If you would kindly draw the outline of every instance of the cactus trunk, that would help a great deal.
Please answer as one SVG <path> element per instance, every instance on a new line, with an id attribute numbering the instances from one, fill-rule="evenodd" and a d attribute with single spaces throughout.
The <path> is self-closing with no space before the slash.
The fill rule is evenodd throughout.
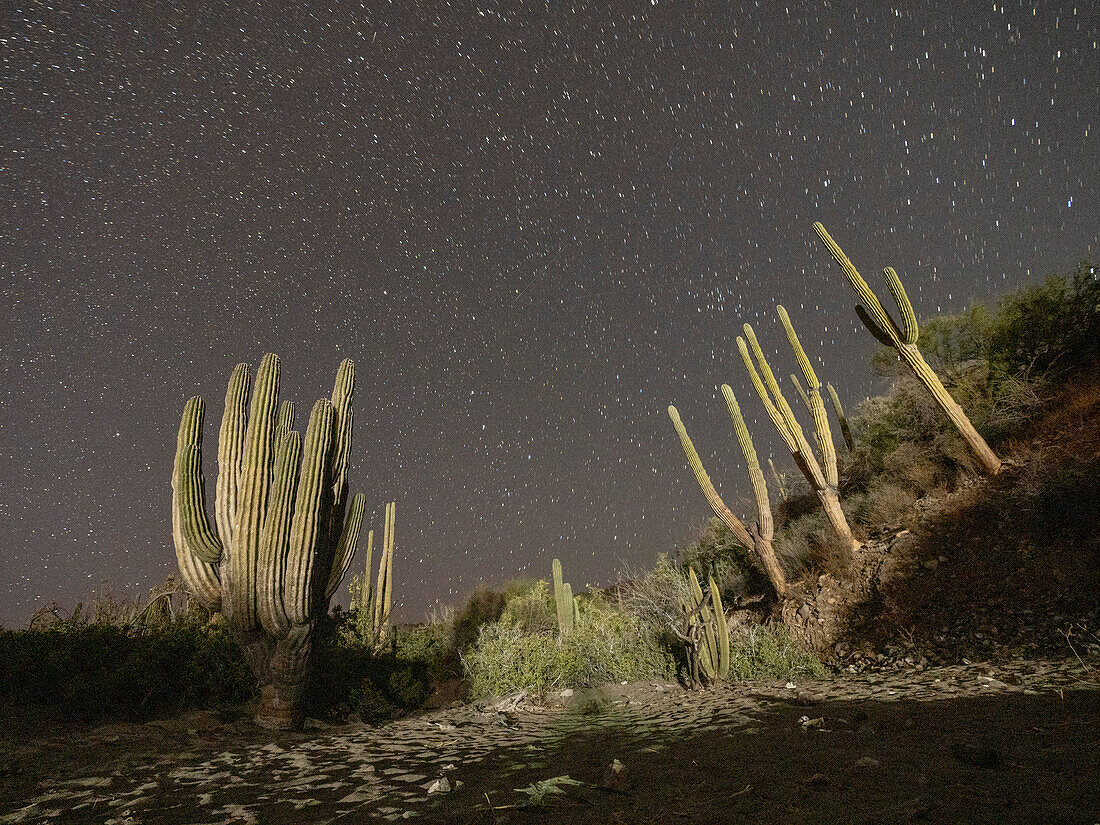
<path id="1" fill-rule="evenodd" d="M 299 727 L 303 721 L 302 698 L 307 684 L 314 629 L 353 558 L 365 502 L 357 495 L 345 512 L 354 372 L 352 361 L 344 360 L 338 372 L 332 400 L 317 401 L 303 441 L 293 429 L 293 404 L 285 403 L 278 414 L 279 361 L 268 353 L 258 369 L 247 414 L 245 401 L 249 390 L 249 366 L 238 365 L 229 382 L 219 444 L 219 471 L 214 508 L 216 532 L 205 513 L 205 485 L 201 470 L 201 434 L 204 404 L 197 396 L 187 403 L 180 425 L 173 476 L 172 522 L 177 559 L 187 587 L 210 609 L 221 611 L 261 686 L 261 701 L 256 721 L 266 727 L 286 729 Z"/>
<path id="2" fill-rule="evenodd" d="M 884 273 L 888 287 L 902 316 L 902 325 L 896 323 L 844 252 L 820 223 L 814 223 L 814 230 L 821 241 L 841 268 L 850 284 L 864 303 L 856 307 L 857 315 L 876 339 L 885 346 L 893 347 L 920 382 L 925 386 L 977 456 L 985 472 L 995 476 L 1002 468 L 1000 460 L 973 426 L 966 414 L 946 389 L 918 349 L 919 330 L 914 310 L 901 282 L 893 268 L 885 266 Z"/>

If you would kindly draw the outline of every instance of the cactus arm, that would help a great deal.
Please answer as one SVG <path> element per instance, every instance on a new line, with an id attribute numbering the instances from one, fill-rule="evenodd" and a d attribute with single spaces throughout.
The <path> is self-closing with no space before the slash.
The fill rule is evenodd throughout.
<path id="1" fill-rule="evenodd" d="M 372 612 L 373 622 L 373 631 L 375 635 L 380 634 L 382 625 L 383 603 L 386 581 L 388 542 L 389 503 L 385 509 L 383 537 L 381 552 L 379 560 Z"/>
<path id="2" fill-rule="evenodd" d="M 219 470 L 216 485 L 215 520 L 222 545 L 226 547 L 232 545 L 238 499 L 247 417 L 247 407 L 251 376 L 249 366 L 243 363 L 237 365 L 231 376 L 225 398 L 225 406 L 219 435 L 218 466 Z"/>
<path id="3" fill-rule="evenodd" d="M 562 587 L 564 607 L 563 615 L 565 619 L 565 625 L 563 629 L 563 635 L 568 635 L 573 631 L 576 607 L 570 582 L 565 582 Z"/>
<path id="4" fill-rule="evenodd" d="M 884 268 L 884 273 L 888 287 L 902 315 L 903 323 L 901 331 L 901 341 L 907 345 L 915 345 L 919 338 L 919 330 L 917 320 L 912 305 L 896 272 L 893 268 L 888 266 Z"/>
<path id="5" fill-rule="evenodd" d="M 799 448 L 798 443 L 793 433 L 788 429 L 787 424 L 782 414 L 773 402 L 755 366 L 744 338 L 737 336 L 738 347 L 752 384 L 766 411 L 773 424 L 791 453 L 796 454 Z"/>
<path id="6" fill-rule="evenodd" d="M 789 431 L 799 443 L 805 442 L 805 437 L 792 409 L 781 390 L 751 326 L 747 323 L 742 326 L 746 336 L 759 366 L 760 374 L 775 403 Z"/>
<path id="7" fill-rule="evenodd" d="M 289 400 L 284 400 L 280 406 L 275 431 L 276 446 L 285 434 L 293 430 L 296 407 L 294 402 Z"/>
<path id="8" fill-rule="evenodd" d="M 318 559 L 324 551 L 320 545 L 326 524 L 323 520 L 329 464 L 333 440 L 333 410 L 330 401 L 323 399 L 314 404 L 304 440 L 302 461 L 287 554 L 283 602 L 288 620 L 295 625 L 303 624 L 314 618 L 319 571 Z M 324 566 L 326 587 L 331 567 Z"/>
<path id="9" fill-rule="evenodd" d="M 396 501 L 391 501 L 389 507 L 389 516 L 387 532 L 388 536 L 386 559 L 386 578 L 382 617 L 382 629 L 386 628 L 389 624 L 392 605 L 392 572 L 395 544 L 395 529 Z"/>
<path id="10" fill-rule="evenodd" d="M 218 562 L 223 552 L 223 547 L 211 527 L 205 510 L 205 480 L 202 472 L 201 459 L 202 431 L 205 409 L 203 400 L 197 396 L 190 399 L 185 406 L 178 434 L 176 455 L 173 478 L 173 508 L 180 516 L 181 536 L 189 552 L 205 563 L 214 564 Z"/>
<path id="11" fill-rule="evenodd" d="M 894 347 L 901 358 L 931 394 L 978 457 L 986 473 L 996 475 L 1002 466 L 1000 460 L 973 426 L 963 410 L 948 392 L 916 346 L 919 331 L 913 308 L 895 271 L 888 266 L 884 271 L 889 288 L 902 314 L 904 330 L 900 328 L 885 311 L 843 252 L 820 223 L 814 223 L 815 231 L 869 309 L 859 315 L 865 324 L 868 313 L 877 323 L 880 330 L 890 338 L 888 342 L 878 335 L 873 327 L 869 327 L 880 341 Z"/>
<path id="12" fill-rule="evenodd" d="M 279 360 L 273 353 L 264 356 L 256 374 L 246 435 L 233 544 L 228 549 L 230 575 L 223 583 L 227 598 L 223 598 L 223 606 L 231 623 L 242 629 L 254 629 L 256 625 L 256 608 L 258 588 L 258 558 L 270 484 L 273 446 L 272 437 L 279 384 Z"/>
<path id="13" fill-rule="evenodd" d="M 810 399 L 797 376 L 792 373 L 789 376 L 790 380 L 807 411 L 811 411 Z"/>
<path id="14" fill-rule="evenodd" d="M 361 588 L 359 592 L 359 599 L 356 609 L 372 619 L 372 596 L 373 592 L 372 581 L 373 543 L 374 531 L 368 529 L 365 569 Z"/>
<path id="15" fill-rule="evenodd" d="M 730 638 L 724 610 L 719 591 L 712 575 L 708 579 L 715 616 L 717 636 L 716 643 L 718 657 L 717 664 L 717 679 L 724 680 L 728 678 L 730 667 Z"/>
<path id="16" fill-rule="evenodd" d="M 300 435 L 291 429 L 282 436 L 276 449 L 272 484 L 259 553 L 257 608 L 259 619 L 264 630 L 273 635 L 282 635 L 289 629 L 291 622 L 286 614 L 283 599 L 290 534 L 299 475 L 298 468 L 302 446 Z"/>
<path id="17" fill-rule="evenodd" d="M 843 251 L 820 222 L 814 222 L 813 229 L 839 266 L 865 306 L 865 311 L 874 321 L 879 331 L 891 339 L 891 345 L 897 345 L 893 341 L 901 342 L 902 336 L 901 330 L 884 308 L 877 297 Z M 874 335 L 879 337 L 874 328 L 868 325 Z"/>
<path id="18" fill-rule="evenodd" d="M 896 345 L 890 334 L 883 330 L 869 314 L 863 305 L 857 304 L 854 308 L 857 315 L 865 327 L 881 345 L 894 348 Z"/>
<path id="19" fill-rule="evenodd" d="M 751 536 L 741 521 L 728 509 L 719 495 L 704 468 L 677 410 L 674 406 L 669 406 L 668 412 L 681 442 L 682 447 L 697 481 L 713 511 L 730 530 L 737 541 L 747 548 L 753 547 Z"/>
<path id="20" fill-rule="evenodd" d="M 553 593 L 560 634 L 565 634 L 567 622 L 565 615 L 567 607 L 565 600 L 565 596 L 562 567 L 560 560 L 556 558 L 552 560 L 552 581 Z"/>
<path id="21" fill-rule="evenodd" d="M 835 388 L 829 382 L 826 386 L 836 415 L 838 419 L 847 448 L 849 452 L 854 451 L 854 441 L 848 421 Z"/>
<path id="22" fill-rule="evenodd" d="M 347 477 L 352 440 L 353 412 L 351 405 L 355 388 L 354 363 L 349 359 L 344 359 L 338 369 L 331 398 L 331 402 L 334 408 L 336 441 L 334 448 L 331 475 L 332 499 L 329 523 L 327 527 L 327 538 L 334 548 L 337 544 L 345 525 L 345 508 L 348 492 Z"/>
<path id="23" fill-rule="evenodd" d="M 836 453 L 828 418 L 821 395 L 821 384 L 802 346 L 787 312 L 783 307 L 779 305 L 778 312 L 787 337 L 805 378 L 807 386 L 807 406 L 811 413 L 815 428 L 818 446 L 821 454 L 825 479 L 834 488 L 838 486 L 838 475 Z"/>
<path id="24" fill-rule="evenodd" d="M 701 664 L 708 678 L 714 680 L 717 676 L 719 660 L 716 632 L 713 617 L 705 605 L 703 592 L 697 576 L 693 568 L 688 567 L 689 582 L 694 601 L 694 608 L 698 610 L 697 621 L 699 623 L 703 638 L 704 646 L 700 651 Z"/>
<path id="25" fill-rule="evenodd" d="M 325 593 L 325 603 L 329 601 L 336 592 L 344 578 L 354 559 L 358 539 L 361 529 L 365 507 L 365 495 L 357 494 L 352 499 L 340 538 L 338 543 L 328 584 Z"/>
<path id="26" fill-rule="evenodd" d="M 770 539 L 773 533 L 773 525 L 769 498 L 765 479 L 761 470 L 756 452 L 738 403 L 730 386 L 724 383 L 721 389 L 731 416 L 740 448 L 745 459 L 757 509 L 757 531 Z"/>
<path id="27" fill-rule="evenodd" d="M 219 609 L 221 600 L 221 586 L 217 563 L 221 549 L 207 519 L 204 504 L 204 481 L 201 469 L 201 437 L 204 414 L 203 400 L 196 396 L 187 402 L 181 420 L 172 477 L 172 513 L 173 537 L 178 564 L 182 575 L 189 588 L 204 605 L 215 610 Z"/>

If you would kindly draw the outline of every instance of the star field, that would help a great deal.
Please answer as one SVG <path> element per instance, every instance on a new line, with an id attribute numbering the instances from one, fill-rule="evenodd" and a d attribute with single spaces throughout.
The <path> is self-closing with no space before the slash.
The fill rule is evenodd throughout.
<path id="1" fill-rule="evenodd" d="M 15 1 L 0 30 L 0 262 L 0 603 L 0 622 L 15 627 L 46 599 L 70 606 L 107 580 L 117 595 L 139 594 L 173 570 L 169 481 L 178 419 L 187 396 L 207 399 L 206 476 L 212 492 L 221 404 L 232 366 L 274 350 L 283 359 L 282 394 L 307 405 L 328 391 L 341 357 L 358 364 L 351 492 L 363 491 L 379 531 L 385 501 L 398 501 L 394 600 L 398 620 L 418 620 L 433 602 L 455 603 L 479 582 L 548 574 L 556 556 L 575 586 L 605 582 L 683 541 L 708 516 L 664 409 L 675 402 L 726 500 L 741 501 L 750 493 L 717 385 L 732 383 L 763 455 L 792 468 L 749 385 L 734 342 L 743 321 L 752 322 L 781 376 L 794 367 L 773 308 L 785 304 L 822 376 L 840 388 L 848 407 L 879 388 L 866 363 L 875 343 L 858 325 L 849 288 L 810 230 L 820 219 L 874 285 L 883 264 L 896 266 L 920 316 L 958 311 L 1095 256 L 1100 236 L 1100 57 L 1098 11 L 1089 3 L 668 3 L 438 3 L 95 4 Z"/>

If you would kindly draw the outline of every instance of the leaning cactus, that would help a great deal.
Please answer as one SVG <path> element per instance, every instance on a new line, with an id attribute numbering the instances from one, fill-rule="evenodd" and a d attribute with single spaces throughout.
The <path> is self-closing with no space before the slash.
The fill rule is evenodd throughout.
<path id="1" fill-rule="evenodd" d="M 318 400 L 312 411 L 304 439 L 293 429 L 294 405 L 287 401 L 276 415 L 280 364 L 275 354 L 266 354 L 257 372 L 250 408 L 246 413 L 250 376 L 248 364 L 237 365 L 230 380 L 220 432 L 214 513 L 216 530 L 207 519 L 201 449 L 205 404 L 197 395 L 187 402 L 180 425 L 172 481 L 173 534 L 179 568 L 189 588 L 210 610 L 220 610 L 262 687 L 257 722 L 265 727 L 287 729 L 302 725 L 302 696 L 307 680 L 314 631 L 354 557 L 364 506 L 363 495 L 356 495 L 347 509 L 347 475 L 353 420 L 354 364 L 347 359 L 339 367 L 331 400 Z"/>
<path id="2" fill-rule="evenodd" d="M 787 586 L 785 576 L 778 562 L 772 543 L 774 531 L 766 485 L 750 436 L 731 388 L 723 384 L 722 389 L 748 469 L 757 508 L 757 521 L 751 532 L 725 505 L 710 479 L 676 408 L 670 405 L 668 411 L 696 480 L 715 513 L 742 546 L 753 552 L 763 568 L 777 595 L 781 598 L 785 595 Z"/>
<path id="3" fill-rule="evenodd" d="M 877 297 L 845 254 L 819 221 L 813 225 L 815 232 L 840 267 L 863 303 L 855 308 L 859 318 L 876 339 L 884 345 L 894 348 L 913 373 L 933 396 L 977 456 L 984 470 L 992 476 L 1001 470 L 1001 462 L 973 426 L 963 410 L 948 392 L 917 347 L 919 332 L 916 316 L 902 284 L 894 269 L 888 266 L 884 269 L 887 285 L 902 315 L 902 325 L 898 325 L 885 309 Z"/>
<path id="4" fill-rule="evenodd" d="M 573 631 L 576 609 L 576 605 L 574 601 L 570 584 L 563 581 L 563 575 L 561 561 L 553 558 L 552 569 L 553 595 L 555 600 L 556 612 L 560 634 L 564 636 Z"/>
<path id="5" fill-rule="evenodd" d="M 807 383 L 807 401 L 815 426 L 815 437 L 821 456 L 820 463 L 807 442 L 803 431 L 779 386 L 750 325 L 744 324 L 745 338 L 737 337 L 738 347 L 754 387 L 775 427 L 790 451 L 798 467 L 818 496 L 827 517 L 840 539 L 851 548 L 858 547 L 839 502 L 836 455 L 831 433 L 820 392 L 820 383 L 801 345 L 785 310 L 780 306 L 778 311 L 788 338 Z"/>

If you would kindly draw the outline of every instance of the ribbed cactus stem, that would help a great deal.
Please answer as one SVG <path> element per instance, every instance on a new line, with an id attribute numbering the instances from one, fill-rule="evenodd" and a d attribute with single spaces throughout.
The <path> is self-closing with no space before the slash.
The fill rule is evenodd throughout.
<path id="1" fill-rule="evenodd" d="M 913 308 L 895 271 L 890 266 L 883 269 L 887 285 L 901 313 L 902 322 L 900 326 L 894 321 L 843 251 L 820 223 L 814 223 L 814 231 L 840 267 L 863 303 L 856 308 L 857 314 L 875 338 L 885 345 L 892 346 L 921 383 L 926 387 L 977 456 L 985 472 L 993 476 L 1001 470 L 1001 462 L 974 427 L 962 409 L 949 393 L 917 347 L 919 330 Z"/>
<path id="2" fill-rule="evenodd" d="M 848 547 L 855 549 L 860 545 L 854 538 L 839 502 L 835 458 L 835 454 L 819 390 L 815 388 L 817 379 L 811 367 L 806 375 L 811 387 L 809 394 L 819 445 L 826 460 L 826 471 L 822 468 L 809 445 L 793 411 L 783 395 L 751 326 L 746 323 L 743 328 L 749 344 L 738 336 L 738 347 L 753 385 L 774 425 L 791 452 L 796 464 L 818 496 L 826 515 L 837 534 Z M 803 352 L 800 361 L 806 358 Z M 788 330 L 793 335 L 793 327 Z M 796 354 L 802 349 L 798 346 Z"/>
<path id="3" fill-rule="evenodd" d="M 777 309 L 787 337 L 805 378 L 806 382 L 807 405 L 814 423 L 817 441 L 822 460 L 825 478 L 828 484 L 835 488 L 838 484 L 837 459 L 830 426 L 821 393 L 822 386 L 802 346 L 787 312 L 781 304 Z"/>
<path id="4" fill-rule="evenodd" d="M 742 546 L 749 548 L 753 546 L 753 540 L 747 528 L 726 506 L 711 481 L 701 461 L 690 437 L 675 406 L 670 405 L 668 411 L 690 466 L 705 497 L 715 513 L 727 527 Z"/>
<path id="5" fill-rule="evenodd" d="M 205 515 L 205 488 L 201 468 L 202 400 L 196 397 L 187 403 L 181 422 L 173 474 L 173 533 L 181 572 L 189 588 L 209 607 L 224 611 L 229 627 L 262 685 L 258 722 L 269 727 L 295 727 L 302 722 L 301 704 L 316 621 L 326 610 L 354 555 L 363 509 L 362 496 L 355 497 L 345 519 L 345 497 L 338 492 L 346 476 L 354 373 L 349 362 L 340 368 L 336 403 L 324 399 L 315 405 L 304 440 L 293 430 L 294 406 L 291 402 L 278 403 L 279 361 L 270 353 L 263 360 L 250 387 L 248 365 L 238 365 L 230 378 L 220 432 L 218 457 L 219 469 L 214 506 L 217 535 Z"/>
<path id="6" fill-rule="evenodd" d="M 391 502 L 386 505 L 384 521 L 382 554 L 379 563 L 378 575 L 375 592 L 374 611 L 374 632 L 378 642 L 384 641 L 387 634 L 392 602 L 392 569 L 394 545 L 395 502 Z"/>
<path id="7" fill-rule="evenodd" d="M 791 373 L 789 376 L 791 382 L 808 412 L 810 411 L 810 401 L 809 397 L 798 378 L 795 374 Z"/>
<path id="8" fill-rule="evenodd" d="M 566 635 L 571 629 L 573 611 L 572 600 L 566 589 L 568 585 L 564 582 L 561 561 L 555 558 L 552 562 L 552 583 L 556 612 L 560 635 Z"/>
<path id="9" fill-rule="evenodd" d="M 688 567 L 688 578 L 693 600 L 693 608 L 699 611 L 697 620 L 700 625 L 701 642 L 700 647 L 700 664 L 706 676 L 712 681 L 718 678 L 719 663 L 719 655 L 716 623 L 712 613 L 705 603 L 705 598 L 697 576 L 693 568 Z"/>
<path id="10" fill-rule="evenodd" d="M 834 387 L 829 382 L 826 386 L 846 444 L 848 451 L 851 452 L 855 449 L 854 441 L 850 427 L 839 397 Z"/>
<path id="11" fill-rule="evenodd" d="M 709 576 L 708 580 L 716 624 L 716 645 L 718 657 L 717 668 L 717 679 L 724 680 L 728 678 L 730 667 L 730 637 L 720 593 L 713 576 Z"/>
<path id="12" fill-rule="evenodd" d="M 573 630 L 575 620 L 577 612 L 577 608 L 570 582 L 563 582 L 563 599 L 565 606 L 563 614 L 565 618 L 565 624 L 562 630 L 562 635 L 569 635 Z"/>
<path id="13" fill-rule="evenodd" d="M 753 548 L 775 591 L 781 598 L 786 594 L 787 584 L 784 572 L 779 564 L 772 544 L 774 529 L 767 487 L 750 434 L 733 391 L 729 385 L 723 384 L 721 390 L 731 416 L 739 445 L 745 459 L 757 509 L 757 522 L 752 532 Z"/>

